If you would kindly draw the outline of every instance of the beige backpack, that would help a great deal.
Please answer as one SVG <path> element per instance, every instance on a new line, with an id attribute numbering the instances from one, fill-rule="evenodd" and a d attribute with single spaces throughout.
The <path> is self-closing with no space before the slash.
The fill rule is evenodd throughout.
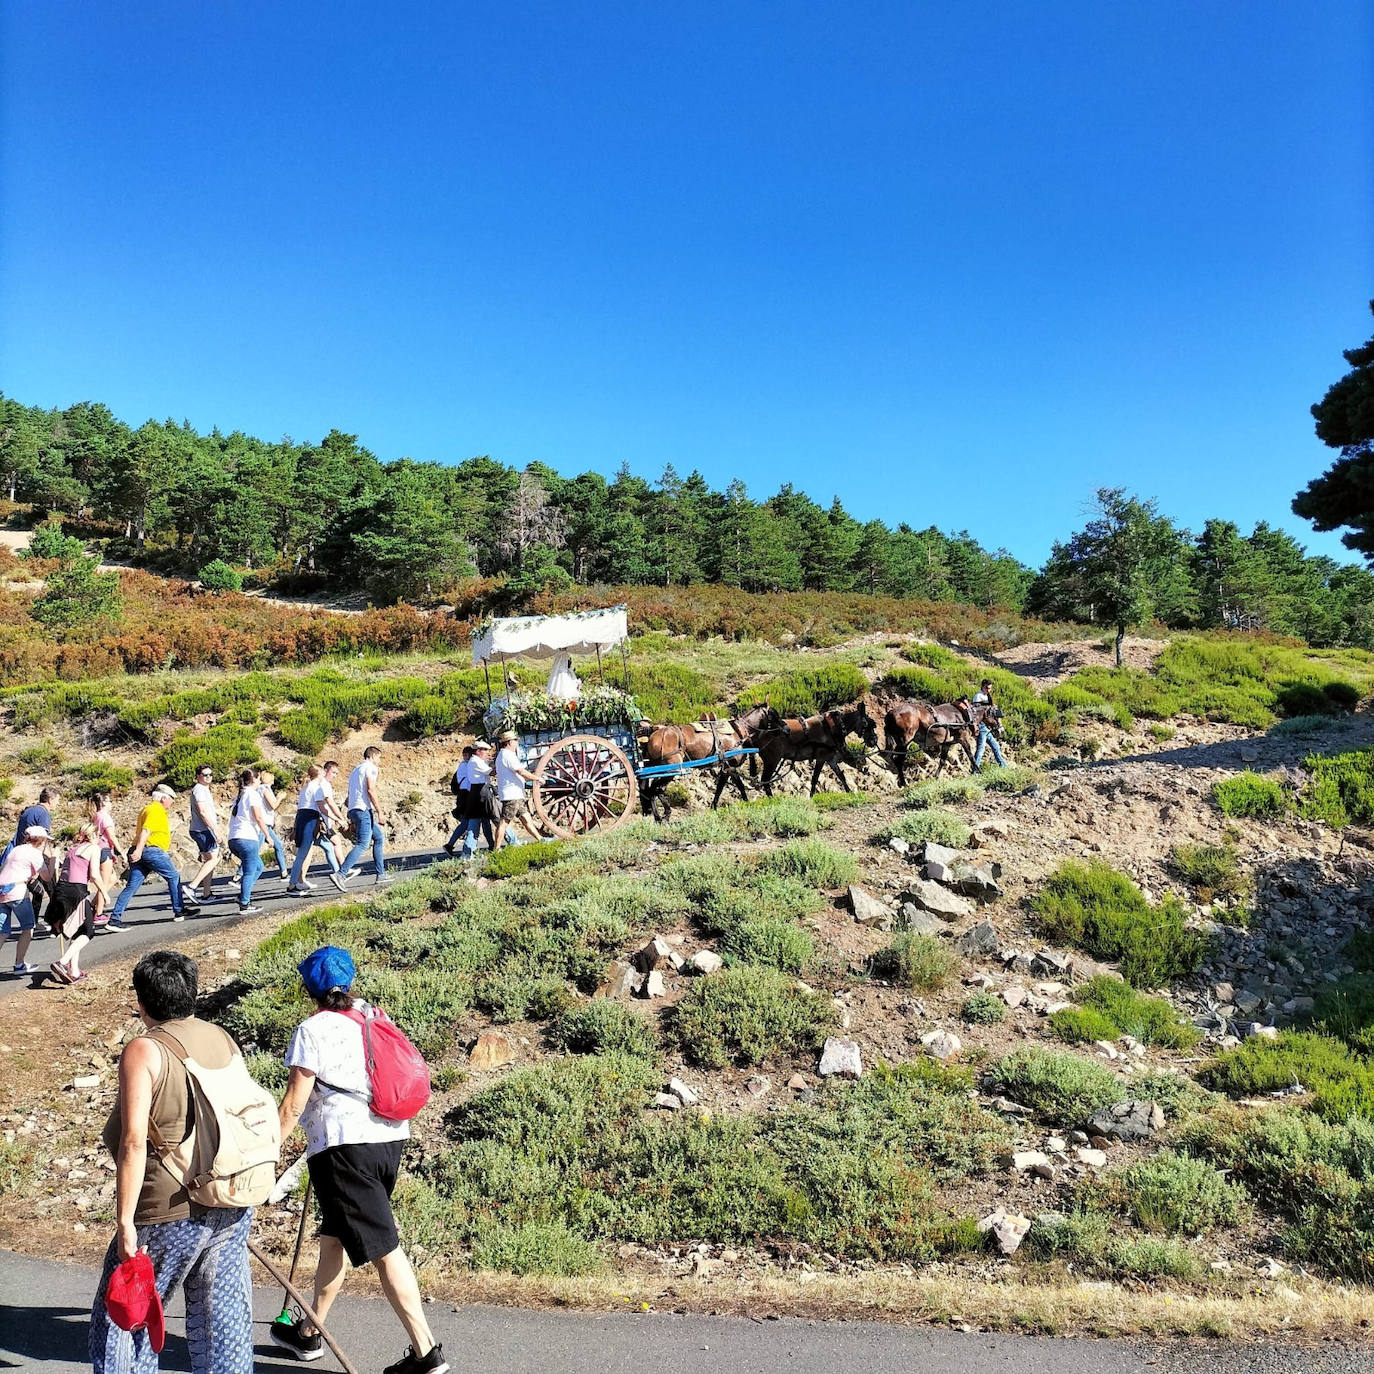
<path id="1" fill-rule="evenodd" d="M 160 1162 L 185 1188 L 191 1201 L 208 1208 L 242 1208 L 266 1203 L 273 1187 L 280 1150 L 279 1116 L 273 1096 L 251 1077 L 237 1045 L 227 1066 L 212 1070 L 196 1061 L 164 1026 L 148 1033 L 181 1061 L 187 1073 L 187 1092 L 193 1111 L 193 1126 L 185 1141 L 169 1147 L 150 1120 L 150 1143 Z"/>

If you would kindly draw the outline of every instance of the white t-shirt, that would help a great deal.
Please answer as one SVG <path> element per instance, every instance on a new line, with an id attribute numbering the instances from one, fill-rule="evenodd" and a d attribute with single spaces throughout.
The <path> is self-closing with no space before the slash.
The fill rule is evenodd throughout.
<path id="1" fill-rule="evenodd" d="M 333 800 L 333 790 L 331 784 L 322 776 L 306 782 L 298 795 L 297 809 L 322 811 L 322 799 Z"/>
<path id="2" fill-rule="evenodd" d="M 455 791 L 465 789 L 470 785 L 472 757 L 461 762 L 453 773 L 452 786 Z"/>
<path id="3" fill-rule="evenodd" d="M 255 841 L 262 838 L 253 817 L 252 811 L 255 801 L 261 810 L 262 804 L 258 786 L 251 786 L 244 789 L 231 808 L 228 831 L 229 841 Z"/>
<path id="4" fill-rule="evenodd" d="M 196 783 L 191 790 L 191 828 L 198 830 L 212 829 L 216 821 L 216 804 L 210 788 L 207 784 Z"/>
<path id="5" fill-rule="evenodd" d="M 362 1028 L 347 1016 L 326 1011 L 308 1018 L 297 1027 L 284 1058 L 287 1066 L 309 1069 L 317 1078 L 300 1120 L 306 1134 L 307 1158 L 325 1149 L 348 1144 L 381 1143 L 409 1138 L 409 1122 L 393 1122 L 374 1115 L 369 1108 L 370 1090 L 365 1067 Z M 366 1004 L 358 998 L 354 1008 L 366 1012 Z M 324 1083 L 344 1091 L 331 1091 Z"/>
<path id="6" fill-rule="evenodd" d="M 512 744 L 500 749 L 496 757 L 494 769 L 499 800 L 503 801 L 524 799 L 525 791 L 525 781 L 518 770 L 522 768 L 516 747 Z"/>
<path id="7" fill-rule="evenodd" d="M 350 772 L 347 799 L 347 810 L 367 811 L 372 809 L 366 786 L 367 781 L 371 780 L 375 794 L 378 775 L 378 766 L 375 761 L 365 759 Z"/>

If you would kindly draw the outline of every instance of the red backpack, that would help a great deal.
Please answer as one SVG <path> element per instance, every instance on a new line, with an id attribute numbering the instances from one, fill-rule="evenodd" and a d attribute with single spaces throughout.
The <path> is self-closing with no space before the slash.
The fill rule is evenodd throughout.
<path id="1" fill-rule="evenodd" d="M 367 1014 L 352 1009 L 336 1013 L 347 1017 L 361 1027 L 366 1071 L 371 1093 L 369 1107 L 373 1114 L 386 1120 L 400 1122 L 414 1118 L 428 1102 L 431 1091 L 429 1071 L 423 1056 L 381 1008 L 369 1007 Z M 321 1080 L 322 1085 L 335 1091 L 349 1092 Z M 361 1094 L 349 1093 L 360 1098 Z"/>

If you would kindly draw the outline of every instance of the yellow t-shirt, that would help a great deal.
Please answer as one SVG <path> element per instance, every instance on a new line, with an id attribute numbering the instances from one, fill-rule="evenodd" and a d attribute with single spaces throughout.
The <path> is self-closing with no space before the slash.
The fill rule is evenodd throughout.
<path id="1" fill-rule="evenodd" d="M 165 807 L 159 802 L 154 801 L 147 804 L 140 813 L 136 828 L 136 835 L 146 829 L 148 833 L 147 846 L 160 848 L 165 851 L 170 849 L 170 822 Z"/>

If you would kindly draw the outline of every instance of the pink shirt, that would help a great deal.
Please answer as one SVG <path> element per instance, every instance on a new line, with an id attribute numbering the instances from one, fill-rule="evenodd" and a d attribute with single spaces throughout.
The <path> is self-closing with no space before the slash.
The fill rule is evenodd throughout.
<path id="1" fill-rule="evenodd" d="M 25 843 L 14 847 L 0 869 L 0 901 L 14 901 L 23 897 L 30 882 L 44 868 L 45 858 L 39 847 Z"/>

